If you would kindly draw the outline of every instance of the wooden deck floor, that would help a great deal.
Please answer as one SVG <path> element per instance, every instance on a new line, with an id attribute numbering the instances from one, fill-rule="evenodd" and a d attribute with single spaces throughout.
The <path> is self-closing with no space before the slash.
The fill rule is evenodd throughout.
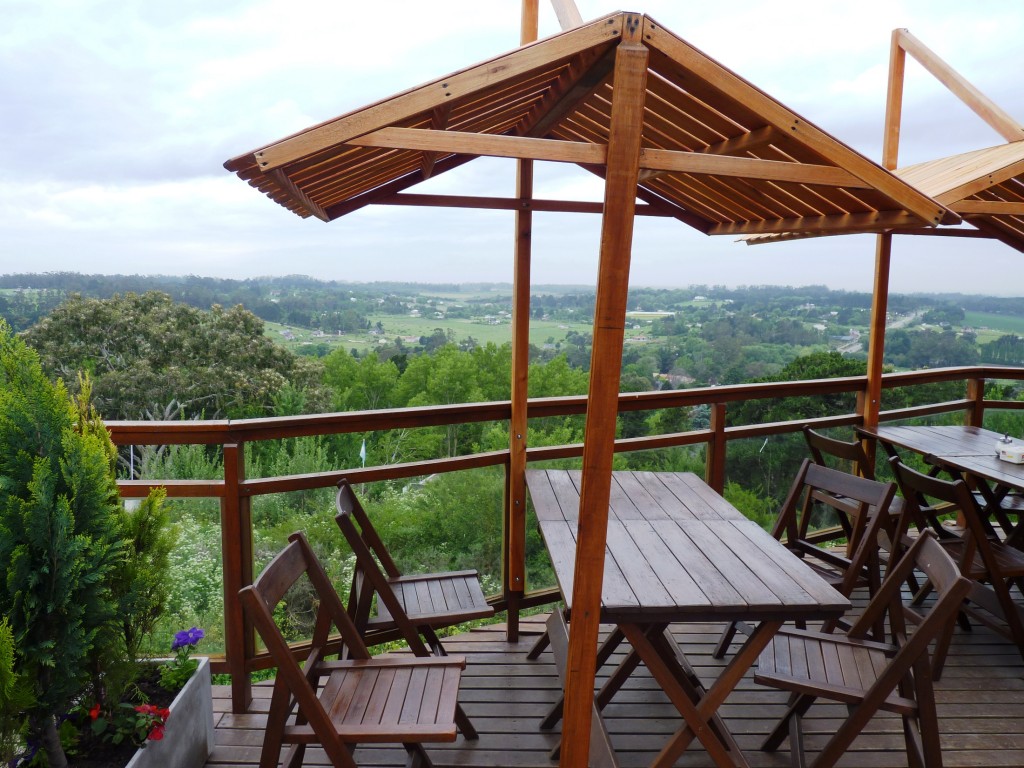
<path id="1" fill-rule="evenodd" d="M 524 659 L 542 625 L 543 616 L 525 621 L 521 642 L 506 643 L 503 624 L 486 627 L 445 640 L 450 652 L 467 656 L 468 663 L 459 698 L 480 732 L 480 741 L 428 746 L 434 765 L 474 768 L 551 768 L 558 764 L 547 757 L 559 735 L 538 731 L 539 720 L 559 694 L 559 682 L 549 650 L 536 663 Z M 945 766 L 963 766 L 1024 766 L 1024 664 L 1015 646 L 979 626 L 971 633 L 958 630 L 937 694 Z M 674 709 L 642 667 L 605 711 L 622 768 L 647 765 L 680 721 Z M 723 715 L 753 766 L 789 766 L 788 743 L 774 755 L 758 751 L 759 742 L 783 711 L 786 695 L 754 684 L 748 677 L 723 706 Z M 216 746 L 207 768 L 250 768 L 258 764 L 269 694 L 267 686 L 258 686 L 251 714 L 231 714 L 227 688 L 215 687 Z M 907 766 L 899 719 L 880 715 L 858 739 L 839 765 L 863 768 Z M 702 677 L 712 678 L 720 664 L 710 656 L 720 625 L 676 625 L 673 632 Z M 845 711 L 837 705 L 819 703 L 807 722 L 809 752 L 822 743 Z M 363 767 L 404 766 L 405 754 L 401 748 L 361 747 L 355 757 Z M 711 766 L 710 758 L 697 746 L 688 751 L 677 764 L 688 766 Z M 326 765 L 324 752 L 311 749 L 305 765 Z"/>

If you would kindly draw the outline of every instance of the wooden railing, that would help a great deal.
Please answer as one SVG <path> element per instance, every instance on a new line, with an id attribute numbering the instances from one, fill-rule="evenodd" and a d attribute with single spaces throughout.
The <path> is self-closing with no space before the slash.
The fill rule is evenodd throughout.
<path id="1" fill-rule="evenodd" d="M 231 421 L 107 422 L 114 442 L 121 446 L 192 444 L 222 447 L 224 476 L 221 480 L 125 480 L 118 483 L 123 497 L 145 497 L 152 487 L 165 487 L 170 498 L 219 498 L 221 513 L 225 656 L 214 661 L 214 671 L 231 673 L 234 710 L 245 711 L 250 700 L 249 672 L 268 666 L 268 660 L 256 652 L 253 633 L 236 598 L 239 589 L 252 581 L 254 564 L 251 501 L 255 496 L 332 487 L 344 476 L 354 483 L 383 481 L 490 466 L 504 466 L 508 480 L 509 450 L 502 450 L 456 457 L 381 466 L 341 468 L 330 472 L 276 477 L 246 478 L 245 453 L 248 443 L 294 437 L 366 432 L 495 421 L 510 421 L 512 407 L 508 401 Z M 820 428 L 861 424 L 857 411 L 810 420 L 802 419 L 761 424 L 725 425 L 729 404 L 746 401 L 854 393 L 860 398 L 866 390 L 866 377 L 843 378 L 623 394 L 619 398 L 619 413 L 709 405 L 711 417 L 708 429 L 616 440 L 615 451 L 649 450 L 680 446 L 706 445 L 705 480 L 721 492 L 725 476 L 726 448 L 728 441 L 797 432 L 806 422 Z M 1024 368 L 987 367 L 943 368 L 883 377 L 883 390 L 956 380 L 965 383 L 964 398 L 912 408 L 883 411 L 879 419 L 886 421 L 962 412 L 965 423 L 981 425 L 987 409 L 1024 409 L 1024 402 L 985 400 L 984 393 L 987 380 L 1024 380 Z M 507 610 L 514 633 L 520 608 L 558 600 L 557 593 L 550 590 L 524 595 L 511 589 L 506 581 L 502 593 L 491 600 L 499 610 Z M 528 419 L 586 414 L 586 397 L 530 399 L 528 406 Z M 528 462 L 581 457 L 582 444 L 528 448 Z M 525 526 L 525 510 L 516 510 L 505 524 Z"/>

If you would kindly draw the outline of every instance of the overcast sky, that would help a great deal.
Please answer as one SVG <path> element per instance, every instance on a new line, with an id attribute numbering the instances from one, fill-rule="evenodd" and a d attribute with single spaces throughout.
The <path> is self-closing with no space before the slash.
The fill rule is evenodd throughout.
<path id="1" fill-rule="evenodd" d="M 328 224 L 288 213 L 223 169 L 223 161 L 340 114 L 514 48 L 519 40 L 520 0 L 380 0 L 369 4 L 331 0 L 0 0 L 0 273 L 65 270 L 112 274 L 191 274 L 240 278 L 278 273 L 342 280 L 511 281 L 512 213 L 374 206 Z M 646 0 L 632 5 L 873 160 L 879 160 L 891 29 L 905 27 L 1012 115 L 1024 122 L 1023 0 L 890 0 L 697 3 L 689 0 Z M 631 281 L 635 285 L 825 284 L 838 289 L 870 290 L 875 238 L 861 235 L 755 247 L 699 234 L 678 222 L 644 217 L 637 222 Z M 1024 294 L 1024 255 L 995 242 L 905 237 L 895 239 L 892 290 Z M 908 59 L 901 165 L 996 144 L 1003 140 Z M 595 214 L 536 214 L 533 283 L 595 283 L 600 219 Z M 514 161 L 480 159 L 416 189 L 510 196 L 514 189 Z M 539 167 L 536 196 L 599 200 L 602 193 L 593 176 L 573 167 Z M 585 21 L 617 9 L 603 0 L 576 0 Z M 549 1 L 541 0 L 541 37 L 559 31 Z"/>

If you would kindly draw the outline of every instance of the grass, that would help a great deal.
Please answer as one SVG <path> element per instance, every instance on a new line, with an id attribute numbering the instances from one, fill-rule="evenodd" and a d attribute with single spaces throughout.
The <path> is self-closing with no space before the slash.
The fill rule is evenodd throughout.
<path id="1" fill-rule="evenodd" d="M 975 328 L 984 327 L 999 332 L 997 336 L 1009 333 L 1024 334 L 1024 317 L 969 311 L 965 313 L 964 324 Z"/>
<path id="2" fill-rule="evenodd" d="M 496 323 L 480 318 L 467 319 L 455 318 L 412 317 L 407 315 L 369 315 L 368 319 L 374 328 L 379 320 L 384 329 L 383 336 L 373 336 L 364 331 L 316 336 L 310 329 L 265 322 L 265 333 L 276 342 L 296 352 L 314 345 L 324 345 L 330 350 L 341 348 L 348 350 L 354 348 L 363 353 L 380 345 L 381 341 L 392 342 L 397 337 L 415 337 L 417 342 L 405 342 L 410 345 L 418 342 L 419 337 L 432 335 L 438 327 L 450 332 L 457 343 L 471 336 L 480 344 L 494 343 L 500 345 L 511 341 L 511 325 L 508 318 L 499 318 Z M 568 332 L 590 333 L 593 327 L 588 323 L 570 323 L 558 321 L 530 320 L 530 341 L 538 346 L 545 344 L 549 338 L 556 342 L 563 341 Z M 284 338 L 283 331 L 289 331 L 294 338 Z"/>

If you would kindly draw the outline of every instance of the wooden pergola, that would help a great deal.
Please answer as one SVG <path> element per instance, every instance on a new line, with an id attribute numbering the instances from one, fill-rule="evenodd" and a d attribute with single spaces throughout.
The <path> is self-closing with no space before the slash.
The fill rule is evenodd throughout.
<path id="1" fill-rule="evenodd" d="M 582 24 L 572 3 L 554 2 L 565 31 L 333 119 L 227 161 L 225 167 L 295 214 L 330 221 L 371 204 L 444 206 L 515 211 L 512 410 L 506 518 L 507 591 L 513 601 L 524 592 L 526 398 L 532 215 L 536 212 L 591 212 L 602 216 L 571 630 L 566 677 L 561 765 L 587 765 L 611 474 L 633 229 L 635 216 L 671 217 L 707 235 L 809 235 L 916 230 L 957 223 L 959 215 L 906 180 L 872 162 L 643 14 L 622 11 Z M 406 190 L 482 156 L 513 158 L 519 162 L 516 190 L 505 197 L 423 195 Z M 574 163 L 604 180 L 604 203 L 536 199 L 533 194 L 533 164 L 537 161 Z M 522 42 L 536 39 L 537 3 L 525 0 Z M 722 478 L 707 478 L 720 488 Z"/>

